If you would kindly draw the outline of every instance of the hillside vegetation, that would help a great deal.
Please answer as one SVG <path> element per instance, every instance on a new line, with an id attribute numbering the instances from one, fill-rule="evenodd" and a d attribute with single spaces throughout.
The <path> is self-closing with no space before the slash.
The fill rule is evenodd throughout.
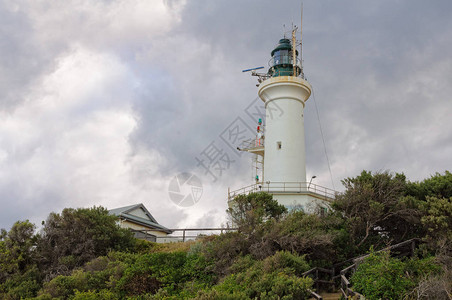
<path id="1" fill-rule="evenodd" d="M 314 267 L 329 268 L 335 264 L 366 253 L 371 253 L 358 267 L 351 279 L 354 289 L 370 299 L 452 299 L 452 174 L 447 171 L 443 174 L 438 173 L 420 182 L 409 182 L 404 175 L 386 172 L 374 173 L 363 171 L 359 176 L 342 180 L 346 190 L 336 198 L 327 214 L 307 214 L 300 210 L 288 211 L 264 192 L 237 197 L 235 206 L 227 211 L 230 218 L 238 227 L 238 231 L 200 238 L 186 243 L 158 244 L 134 239 L 129 231 L 118 227 L 114 216 L 110 216 L 105 208 L 97 207 L 86 209 L 65 209 L 60 213 L 51 213 L 38 233 L 29 221 L 17 221 L 9 231 L 2 230 L 0 244 L 0 299 L 307 299 L 314 288 L 312 279 L 301 274 Z M 387 246 L 404 241 L 411 238 L 418 238 L 423 240 L 414 257 L 402 259 L 392 257 L 388 251 L 375 252 Z"/>

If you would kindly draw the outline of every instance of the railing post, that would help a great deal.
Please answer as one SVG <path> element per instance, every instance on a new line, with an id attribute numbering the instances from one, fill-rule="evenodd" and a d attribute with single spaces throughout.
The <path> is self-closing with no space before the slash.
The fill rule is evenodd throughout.
<path id="1" fill-rule="evenodd" d="M 320 270 L 316 269 L 316 288 L 318 292 L 319 290 L 319 271 Z"/>

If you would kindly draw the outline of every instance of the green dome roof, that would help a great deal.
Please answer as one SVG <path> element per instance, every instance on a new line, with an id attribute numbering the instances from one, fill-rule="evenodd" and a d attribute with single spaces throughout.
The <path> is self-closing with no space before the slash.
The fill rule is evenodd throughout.
<path id="1" fill-rule="evenodd" d="M 283 50 L 288 50 L 290 51 L 292 49 L 290 40 L 285 38 L 284 39 L 280 39 L 278 44 L 276 48 L 271 52 L 271 56 L 273 56 L 276 51 Z"/>
<path id="2" fill-rule="evenodd" d="M 276 51 L 282 50 L 286 50 L 291 51 L 292 49 L 291 42 L 289 39 L 285 38 L 281 39 L 280 39 L 278 44 L 275 49 L 272 50 L 271 55 L 272 57 Z M 298 55 L 298 51 L 296 49 L 296 55 Z"/>

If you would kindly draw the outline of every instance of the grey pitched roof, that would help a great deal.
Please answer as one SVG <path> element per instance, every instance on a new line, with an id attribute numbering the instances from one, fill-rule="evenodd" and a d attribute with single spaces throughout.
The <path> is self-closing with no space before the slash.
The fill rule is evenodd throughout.
<path id="1" fill-rule="evenodd" d="M 167 233 L 172 233 L 171 230 L 159 224 L 149 211 L 146 208 L 142 203 L 118 208 L 109 210 L 109 214 L 118 216 L 120 218 L 141 225 L 149 227 L 152 229 L 163 231 Z M 141 208 L 148 219 L 147 219 L 129 213 L 139 208 Z"/>

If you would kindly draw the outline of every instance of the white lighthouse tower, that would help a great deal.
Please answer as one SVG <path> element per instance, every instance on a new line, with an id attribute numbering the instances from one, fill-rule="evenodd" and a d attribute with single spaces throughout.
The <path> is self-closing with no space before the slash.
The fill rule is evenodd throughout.
<path id="1" fill-rule="evenodd" d="M 272 56 L 269 73 L 271 77 L 263 81 L 260 85 L 258 93 L 259 96 L 265 104 L 266 112 L 265 134 L 264 179 L 271 182 L 306 182 L 305 151 L 304 120 L 303 116 L 305 104 L 311 93 L 311 86 L 306 80 L 301 77 L 297 77 L 294 72 L 300 74 L 301 69 L 296 65 L 293 67 L 291 44 L 288 39 L 281 39 L 275 49 L 271 52 Z M 277 109 L 280 113 L 278 114 L 272 113 Z"/>
<path id="2" fill-rule="evenodd" d="M 243 188 L 229 193 L 229 202 L 237 195 L 252 192 L 261 191 L 270 192 L 277 201 L 289 208 L 298 207 L 306 211 L 312 211 L 320 207 L 326 209 L 334 196 L 334 191 L 311 183 L 312 179 L 308 182 L 306 176 L 306 167 L 304 113 L 305 105 L 311 94 L 312 88 L 304 77 L 302 66 L 296 49 L 295 28 L 292 32 L 292 41 L 286 38 L 281 39 L 275 48 L 271 52 L 271 58 L 269 64 L 269 69 L 267 73 L 258 73 L 254 70 L 252 74 L 259 77 L 259 85 L 258 95 L 265 105 L 266 117 L 262 128 L 258 127 L 258 134 L 255 141 L 249 142 L 250 146 L 240 150 L 249 152 L 263 157 L 263 162 L 261 178 L 257 175 L 255 184 Z"/>

